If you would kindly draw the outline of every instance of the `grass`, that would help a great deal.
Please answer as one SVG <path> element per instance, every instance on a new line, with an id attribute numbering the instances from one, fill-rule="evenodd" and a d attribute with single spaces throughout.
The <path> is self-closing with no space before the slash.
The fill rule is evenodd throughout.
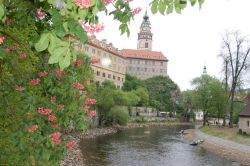
<path id="1" fill-rule="evenodd" d="M 200 130 L 205 133 L 211 135 L 225 139 L 233 141 L 239 143 L 243 144 L 248 145 L 250 146 L 250 136 L 242 135 L 237 134 L 238 129 L 236 128 L 228 128 L 226 127 L 220 128 L 216 126 L 211 127 L 205 126 L 206 127 L 201 127 Z"/>

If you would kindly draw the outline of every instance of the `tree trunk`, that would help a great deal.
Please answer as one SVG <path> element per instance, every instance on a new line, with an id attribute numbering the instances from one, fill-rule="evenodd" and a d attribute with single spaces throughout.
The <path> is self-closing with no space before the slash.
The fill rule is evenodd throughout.
<path id="1" fill-rule="evenodd" d="M 203 115 L 203 126 L 207 125 L 206 124 L 206 114 L 204 110 Z"/>
<path id="2" fill-rule="evenodd" d="M 235 86 L 233 85 L 231 93 L 231 96 L 230 103 L 231 101 L 230 106 L 230 122 L 229 127 L 232 128 L 233 128 L 233 120 L 234 106 L 234 100 L 235 90 Z"/>

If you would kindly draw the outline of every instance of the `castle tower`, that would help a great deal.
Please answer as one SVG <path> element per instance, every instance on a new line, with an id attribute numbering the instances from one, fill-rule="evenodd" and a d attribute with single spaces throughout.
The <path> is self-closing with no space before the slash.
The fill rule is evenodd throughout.
<path id="1" fill-rule="evenodd" d="M 203 71 L 204 76 L 206 73 L 207 75 L 207 70 L 206 66 L 204 66 Z"/>
<path id="2" fill-rule="evenodd" d="M 151 26 L 148 15 L 147 16 L 147 12 L 146 10 L 144 17 L 143 16 L 143 21 L 140 27 L 140 32 L 138 34 L 137 49 L 140 50 L 152 50 L 152 38 L 153 34 L 151 32 Z"/>

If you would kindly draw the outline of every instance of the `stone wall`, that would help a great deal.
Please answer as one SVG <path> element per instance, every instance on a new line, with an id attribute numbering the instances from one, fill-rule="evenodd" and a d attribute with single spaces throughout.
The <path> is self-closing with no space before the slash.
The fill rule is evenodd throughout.
<path id="1" fill-rule="evenodd" d="M 250 117 L 239 117 L 239 129 L 242 129 L 242 131 L 247 133 L 250 134 L 250 123 L 249 125 L 250 121 Z"/>

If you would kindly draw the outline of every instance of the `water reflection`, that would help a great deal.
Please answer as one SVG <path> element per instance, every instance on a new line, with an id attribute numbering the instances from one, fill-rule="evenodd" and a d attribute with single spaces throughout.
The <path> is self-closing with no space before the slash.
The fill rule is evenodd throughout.
<path id="1" fill-rule="evenodd" d="M 232 163 L 210 153 L 199 147 L 195 147 L 191 146 L 180 137 L 176 133 L 182 129 L 188 128 L 191 126 L 176 126 L 174 127 L 161 127 L 145 128 L 133 129 L 110 135 L 98 137 L 93 139 L 88 139 L 81 142 L 81 147 L 85 162 L 86 166 L 232 166 Z"/>

